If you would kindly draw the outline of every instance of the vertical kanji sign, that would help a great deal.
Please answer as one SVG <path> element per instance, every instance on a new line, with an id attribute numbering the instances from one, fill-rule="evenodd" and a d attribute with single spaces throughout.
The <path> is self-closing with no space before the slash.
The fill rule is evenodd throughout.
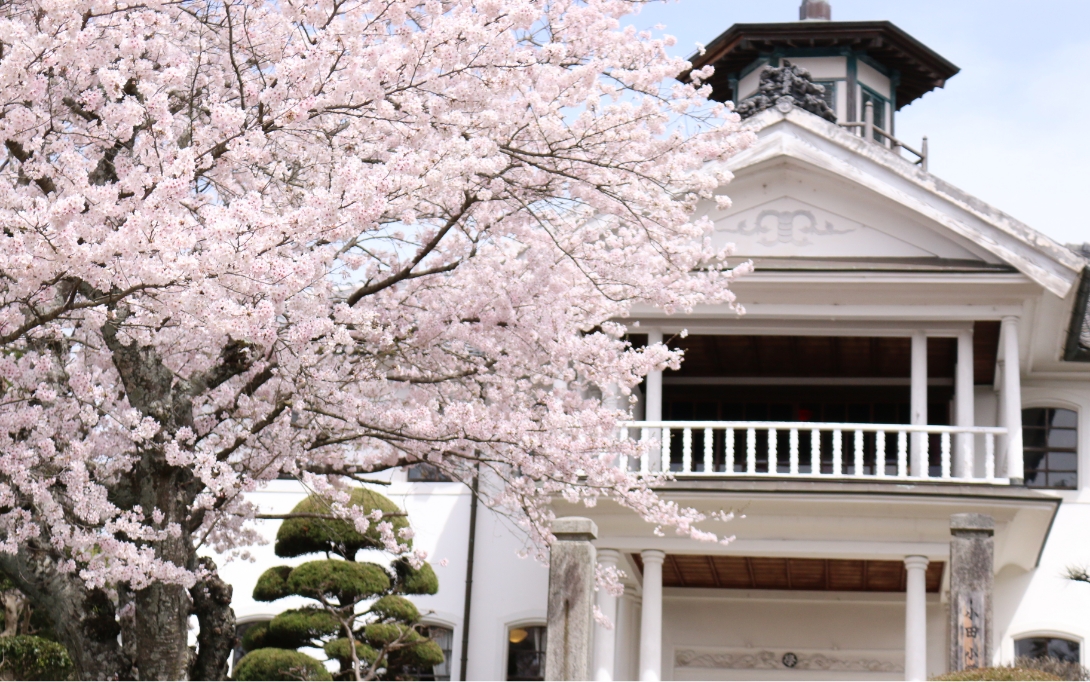
<path id="1" fill-rule="evenodd" d="M 981 667 L 985 665 L 984 659 L 985 643 L 985 606 L 983 592 L 976 591 L 962 593 L 957 595 L 956 643 L 957 665 L 956 669 L 962 670 Z"/>

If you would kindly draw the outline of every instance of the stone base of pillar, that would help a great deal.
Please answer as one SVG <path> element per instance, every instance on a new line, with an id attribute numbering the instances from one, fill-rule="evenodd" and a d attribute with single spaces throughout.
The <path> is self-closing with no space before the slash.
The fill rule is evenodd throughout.
<path id="1" fill-rule="evenodd" d="M 983 514 L 956 514 L 951 517 L 950 572 L 950 638 L 949 659 L 951 672 L 974 668 L 986 667 L 991 664 L 993 648 L 992 615 L 994 571 L 994 518 Z"/>
<path id="2" fill-rule="evenodd" d="M 591 519 L 578 517 L 566 517 L 554 521 L 553 532 L 557 539 L 550 551 L 545 679 L 553 681 L 586 680 L 591 679 L 594 591 L 596 563 L 596 550 L 592 543 L 597 537 L 597 527 Z"/>

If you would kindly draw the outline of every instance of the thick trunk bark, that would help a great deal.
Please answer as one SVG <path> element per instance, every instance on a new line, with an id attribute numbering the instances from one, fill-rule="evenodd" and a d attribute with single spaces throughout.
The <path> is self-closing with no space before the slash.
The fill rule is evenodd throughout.
<path id="1" fill-rule="evenodd" d="M 20 621 L 25 607 L 25 600 L 19 592 L 15 590 L 10 590 L 2 593 L 2 599 L 4 610 L 4 627 L 3 631 L 0 635 L 4 637 L 19 634 Z"/>
<path id="2" fill-rule="evenodd" d="M 191 606 L 188 591 L 183 586 L 157 583 L 135 593 L 136 617 L 136 664 L 141 680 L 188 680 L 189 658 L 187 621 Z"/>
<path id="3" fill-rule="evenodd" d="M 104 590 L 88 589 L 78 574 L 61 572 L 57 567 L 57 561 L 42 548 L 28 548 L 15 555 L 0 555 L 0 567 L 27 597 L 35 608 L 42 609 L 50 618 L 55 633 L 68 650 L 78 678 L 88 680 L 116 679 L 120 680 L 133 679 L 132 664 L 122 653 L 118 640 L 119 629 L 115 615 L 114 605 Z"/>
<path id="4" fill-rule="evenodd" d="M 226 680 L 229 657 L 236 644 L 236 621 L 231 605 L 233 589 L 218 576 L 214 562 L 210 559 L 200 559 L 200 566 L 210 573 L 206 578 L 192 588 L 193 609 L 199 623 L 198 645 L 197 654 L 190 670 L 190 680 Z"/>

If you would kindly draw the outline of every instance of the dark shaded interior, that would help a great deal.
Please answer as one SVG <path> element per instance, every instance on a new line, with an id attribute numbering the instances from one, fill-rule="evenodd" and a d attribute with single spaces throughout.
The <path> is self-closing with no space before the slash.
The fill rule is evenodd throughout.
<path id="1" fill-rule="evenodd" d="M 664 377 L 737 377 L 866 378 L 909 379 L 911 370 L 911 340 L 906 337 L 711 335 L 691 335 L 686 338 L 675 337 L 667 340 L 668 346 L 685 350 L 685 358 L 679 371 L 665 371 Z M 989 385 L 993 383 L 1000 330 L 1000 322 L 983 321 L 974 323 L 974 383 Z M 956 362 L 956 338 L 929 338 L 928 343 L 928 374 L 929 378 L 952 379 Z M 628 337 L 636 348 L 647 344 L 647 335 L 633 334 Z"/>

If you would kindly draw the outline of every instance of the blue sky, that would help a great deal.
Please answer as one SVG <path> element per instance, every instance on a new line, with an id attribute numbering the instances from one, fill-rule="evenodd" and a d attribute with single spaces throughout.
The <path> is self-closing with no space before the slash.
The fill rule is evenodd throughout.
<path id="1" fill-rule="evenodd" d="M 942 89 L 934 91 L 898 112 L 897 135 L 915 147 L 923 135 L 929 136 L 931 172 L 1063 243 L 1090 242 L 1090 46 L 1090 3 L 1085 0 L 1039 0 L 1032 2 L 1005 0 L 831 0 L 834 20 L 890 20 L 963 69 Z M 645 29 L 660 23 L 679 40 L 675 52 L 689 57 L 698 42 L 706 44 L 733 23 L 797 20 L 800 0 L 675 0 L 651 5 L 627 21 Z"/>

